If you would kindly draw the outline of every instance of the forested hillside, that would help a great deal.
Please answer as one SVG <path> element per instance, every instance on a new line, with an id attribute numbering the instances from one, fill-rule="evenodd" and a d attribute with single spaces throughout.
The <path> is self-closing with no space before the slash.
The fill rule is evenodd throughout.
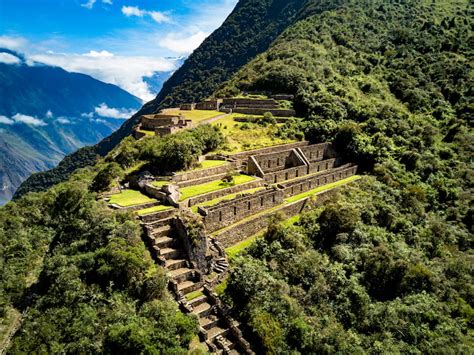
<path id="1" fill-rule="evenodd" d="M 231 260 L 231 274 L 219 288 L 219 294 L 232 308 L 232 316 L 243 324 L 245 336 L 257 353 L 449 353 L 472 353 L 474 312 L 473 263 L 473 134 L 470 120 L 472 116 L 472 6 L 468 0 L 428 1 L 349 0 L 315 1 L 306 2 L 292 23 L 266 52 L 256 56 L 213 94 L 220 97 L 251 91 L 295 94 L 295 108 L 303 119 L 288 119 L 287 123 L 273 126 L 280 137 L 305 137 L 314 142 L 332 141 L 348 161 L 356 162 L 366 176 L 341 192 L 331 201 L 292 220 L 282 222 L 277 215 L 268 230 L 242 254 Z M 19 310 L 26 310 L 22 326 L 10 345 L 13 353 L 46 352 L 103 353 L 185 353 L 197 331 L 197 321 L 180 313 L 167 295 L 165 271 L 153 263 L 141 239 L 138 223 L 132 215 L 109 211 L 96 197 L 134 169 L 153 169 L 159 175 L 194 167 L 200 155 L 224 146 L 221 129 L 206 125 L 164 138 L 126 139 L 95 165 L 75 172 L 69 180 L 45 192 L 29 194 L 0 209 L 0 317 L 0 335 L 6 334 L 4 324 L 13 324 Z M 74 159 L 55 175 L 55 183 L 72 173 Z M 94 159 L 97 149 L 80 152 L 83 160 Z M 160 103 L 147 104 L 142 112 L 152 112 Z M 108 151 L 118 136 L 98 148 Z M 175 85 L 177 98 L 189 94 Z M 238 8 L 242 12 L 245 4 L 258 2 L 242 1 Z"/>
<path id="2" fill-rule="evenodd" d="M 165 84 L 155 100 L 148 103 L 135 115 L 122 125 L 120 129 L 93 147 L 95 153 L 104 156 L 111 150 L 124 138 L 131 134 L 132 130 L 140 115 L 152 113 L 164 108 L 176 106 L 182 103 L 202 100 L 213 93 L 216 88 L 256 55 L 265 51 L 274 40 L 291 24 L 297 19 L 307 15 L 305 5 L 309 0 L 240 0 L 234 10 L 219 29 L 209 36 L 190 56 Z M 21 187 L 15 197 L 19 197 L 30 191 L 43 191 L 53 185 L 66 179 L 72 171 L 90 164 L 80 153 L 70 155 L 62 165 L 63 169 L 55 169 L 30 177 Z"/>
<path id="3" fill-rule="evenodd" d="M 227 290 L 227 297 L 264 351 L 274 353 L 297 351 L 303 353 L 364 352 L 421 353 L 443 352 L 468 353 L 472 351 L 473 292 L 472 243 L 473 134 L 470 119 L 472 115 L 472 7 L 468 1 L 407 1 L 400 3 L 385 1 L 348 1 L 329 11 L 324 11 L 299 22 L 287 30 L 266 53 L 258 56 L 218 91 L 221 96 L 248 91 L 286 92 L 295 94 L 297 111 L 307 119 L 286 125 L 278 134 L 291 136 L 303 131 L 308 139 L 319 141 L 331 140 L 352 159 L 375 178 L 345 192 L 334 202 L 303 217 L 296 227 L 275 226 L 242 258 L 238 259 Z M 319 1 L 312 4 L 317 11 Z"/>

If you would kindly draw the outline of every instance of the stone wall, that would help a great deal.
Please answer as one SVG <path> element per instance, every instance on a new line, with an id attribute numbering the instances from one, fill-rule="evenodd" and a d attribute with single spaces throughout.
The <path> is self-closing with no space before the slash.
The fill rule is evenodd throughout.
<path id="1" fill-rule="evenodd" d="M 207 274 L 209 270 L 209 263 L 208 259 L 209 253 L 208 239 L 206 236 L 202 223 L 197 220 L 195 216 L 185 215 L 187 214 L 181 214 L 175 221 L 174 225 L 176 233 L 186 253 L 194 268 L 199 269 L 202 273 Z"/>
<path id="2" fill-rule="evenodd" d="M 285 218 L 290 218 L 303 212 L 307 207 L 319 206 L 323 204 L 335 194 L 337 193 L 337 189 L 330 190 L 321 192 L 315 195 L 317 198 L 314 203 L 310 197 L 309 197 L 284 206 L 276 211 L 273 211 L 259 216 L 255 218 L 236 225 L 224 231 L 216 236 L 216 239 L 226 248 L 236 244 L 268 227 L 270 217 L 278 213 L 282 213 Z"/>
<path id="3" fill-rule="evenodd" d="M 224 201 L 216 205 L 208 207 L 200 207 L 198 212 L 204 216 L 204 222 L 207 232 L 211 233 L 223 227 L 237 222 L 247 217 L 255 214 L 263 210 L 272 208 L 283 203 L 283 196 L 284 194 L 282 190 L 272 188 L 267 190 L 257 192 L 253 194 L 240 196 L 228 201 Z"/>
<path id="4" fill-rule="evenodd" d="M 181 118 L 179 115 L 145 115 L 140 118 L 141 125 L 144 129 L 153 130 L 158 127 L 173 125 L 179 124 L 178 123 Z"/>
<path id="5" fill-rule="evenodd" d="M 333 170 L 326 174 L 320 174 L 309 176 L 305 178 L 283 184 L 283 186 L 285 193 L 285 197 L 294 196 L 327 184 L 344 179 L 351 176 L 355 175 L 357 171 L 357 166 L 353 166 L 349 167 L 338 168 Z"/>
<path id="6" fill-rule="evenodd" d="M 287 168 L 305 165 L 305 163 L 294 149 L 281 152 L 275 152 L 264 154 L 254 156 L 255 160 L 258 164 L 263 172 L 266 173 L 272 172 L 280 170 Z M 253 174 L 253 171 L 250 171 L 252 166 L 249 163 L 249 174 Z"/>
<path id="7" fill-rule="evenodd" d="M 162 211 L 156 212 L 151 213 L 146 215 L 140 216 L 140 220 L 144 222 L 145 223 L 149 223 L 168 218 L 174 215 L 175 214 L 177 210 L 174 208 L 170 208 L 170 209 Z"/>
<path id="8" fill-rule="evenodd" d="M 139 127 L 137 127 L 133 132 L 133 134 L 134 138 L 138 140 L 139 139 L 146 137 L 146 133 L 139 131 Z"/>
<path id="9" fill-rule="evenodd" d="M 226 106 L 237 107 L 258 107 L 260 106 L 272 108 L 278 108 L 279 106 L 278 102 L 273 99 L 261 99 L 241 98 L 226 98 L 222 100 L 222 104 Z"/>
<path id="10" fill-rule="evenodd" d="M 216 110 L 218 111 L 222 102 L 222 100 L 218 99 L 220 100 L 209 100 L 201 102 L 196 104 L 195 108 L 198 110 Z"/>
<path id="11" fill-rule="evenodd" d="M 208 201 L 228 195 L 251 189 L 257 188 L 263 186 L 263 179 L 257 179 L 247 183 L 237 185 L 227 188 L 204 194 L 194 197 L 180 203 L 183 207 L 191 207 L 204 202 Z"/>
<path id="12" fill-rule="evenodd" d="M 196 104 L 192 103 L 184 103 L 186 104 L 181 104 L 180 106 L 180 110 L 191 111 L 189 110 L 194 110 L 196 106 Z"/>
<path id="13" fill-rule="evenodd" d="M 296 148 L 308 146 L 310 142 L 304 141 L 298 142 L 279 145 L 272 146 L 270 147 L 253 150 L 246 151 L 230 155 L 229 157 L 236 160 L 247 160 L 250 156 L 254 156 L 269 153 L 274 153 L 289 150 Z"/>
<path id="14" fill-rule="evenodd" d="M 326 159 L 328 160 L 324 160 L 310 163 L 308 171 L 308 174 L 312 174 L 334 168 L 336 165 L 336 159 Z"/>
<path id="15" fill-rule="evenodd" d="M 159 200 L 160 201 L 165 201 L 167 195 L 161 189 L 150 184 L 147 184 L 144 186 L 145 194 Z"/>
<path id="16" fill-rule="evenodd" d="M 309 162 L 315 162 L 321 160 L 325 157 L 326 151 L 330 143 L 321 143 L 323 144 L 319 144 L 309 145 L 305 147 L 300 148 L 303 153 L 304 153 L 306 157 Z"/>
<path id="17" fill-rule="evenodd" d="M 233 114 L 234 113 L 238 113 L 252 115 L 263 115 L 268 112 L 270 112 L 273 116 L 280 117 L 293 117 L 296 115 L 296 111 L 291 109 L 286 109 L 254 108 L 245 108 L 239 107 L 232 109 Z"/>
<path id="18" fill-rule="evenodd" d="M 212 168 L 196 170 L 177 174 L 173 176 L 172 180 L 176 183 L 180 184 L 180 186 L 185 186 L 181 184 L 181 183 L 206 177 L 221 174 L 226 173 L 234 169 L 235 169 L 235 164 L 228 164 Z"/>
<path id="19" fill-rule="evenodd" d="M 307 175 L 331 169 L 335 166 L 336 159 L 331 159 L 312 163 L 308 166 L 301 166 L 265 174 L 264 177 L 265 182 L 270 184 L 283 182 L 284 181 L 293 179 Z"/>

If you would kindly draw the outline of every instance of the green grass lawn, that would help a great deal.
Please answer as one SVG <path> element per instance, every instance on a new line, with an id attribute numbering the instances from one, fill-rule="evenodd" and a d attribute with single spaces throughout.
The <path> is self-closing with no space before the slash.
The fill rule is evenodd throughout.
<path id="1" fill-rule="evenodd" d="M 152 186 L 160 188 L 166 185 L 170 184 L 170 181 L 166 180 L 160 180 L 158 181 L 153 181 L 151 184 Z"/>
<path id="2" fill-rule="evenodd" d="M 294 142 L 294 140 L 289 139 L 277 138 L 275 135 L 279 125 L 269 125 L 265 127 L 255 124 L 251 124 L 234 121 L 235 117 L 246 117 L 249 115 L 246 115 L 235 113 L 222 118 L 211 124 L 219 127 L 228 141 L 228 146 L 224 149 L 226 152 L 233 153 L 260 148 L 287 143 Z M 241 129 L 242 125 L 247 125 L 250 129 Z"/>
<path id="3" fill-rule="evenodd" d="M 234 184 L 232 185 L 224 183 L 220 180 L 213 181 L 203 184 L 181 188 L 180 191 L 181 196 L 180 197 L 180 201 L 182 201 L 192 197 L 211 192 L 230 187 L 237 185 L 243 184 L 255 180 L 256 178 L 251 176 L 245 175 L 238 175 L 234 177 Z"/>
<path id="4" fill-rule="evenodd" d="M 291 197 L 287 199 L 285 199 L 285 202 L 290 203 L 292 203 L 313 195 L 318 193 L 319 192 L 325 191 L 345 184 L 350 182 L 353 181 L 360 179 L 360 176 L 355 175 L 345 179 L 325 185 L 319 187 L 305 192 Z"/>
<path id="5" fill-rule="evenodd" d="M 135 212 L 140 216 L 152 213 L 164 211 L 173 209 L 175 207 L 169 206 L 159 205 L 154 207 L 143 209 Z"/>
<path id="6" fill-rule="evenodd" d="M 203 295 L 205 295 L 204 294 L 202 290 L 196 290 L 198 291 L 194 291 L 187 294 L 185 296 L 188 301 L 190 301 L 199 297 Z"/>
<path id="7" fill-rule="evenodd" d="M 250 246 L 256 239 L 262 236 L 262 233 L 257 233 L 257 234 L 250 237 L 232 246 L 225 249 L 227 255 L 230 261 L 231 260 L 233 259 L 244 250 Z"/>
<path id="8" fill-rule="evenodd" d="M 155 131 L 152 131 L 140 129 L 138 130 L 137 131 L 146 135 L 147 136 L 155 136 Z"/>
<path id="9" fill-rule="evenodd" d="M 218 111 L 202 110 L 194 110 L 190 111 L 177 109 L 166 110 L 166 114 L 178 115 L 181 114 L 187 119 L 192 119 L 193 123 L 198 124 L 205 120 L 218 116 L 223 114 L 224 113 Z"/>
<path id="10" fill-rule="evenodd" d="M 201 162 L 199 166 L 192 170 L 199 170 L 217 167 L 222 166 L 228 164 L 228 162 L 224 160 L 205 160 Z"/>
<path id="11" fill-rule="evenodd" d="M 118 205 L 122 207 L 128 207 L 147 203 L 156 202 L 156 200 L 148 197 L 144 195 L 140 192 L 135 190 L 123 190 L 121 193 L 110 196 L 110 203 Z"/>
<path id="12" fill-rule="evenodd" d="M 213 206 L 217 204 L 222 201 L 230 200 L 238 196 L 238 195 L 247 194 L 252 194 L 261 190 L 265 190 L 265 187 L 260 187 L 252 189 L 251 189 L 231 194 L 218 198 L 196 205 L 191 208 L 193 212 L 197 213 L 198 209 L 198 207 L 207 206 Z"/>

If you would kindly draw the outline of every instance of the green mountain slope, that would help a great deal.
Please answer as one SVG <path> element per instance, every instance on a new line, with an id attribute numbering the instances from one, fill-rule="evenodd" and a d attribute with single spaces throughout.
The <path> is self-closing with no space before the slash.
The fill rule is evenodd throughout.
<path id="1" fill-rule="evenodd" d="M 288 28 L 269 49 L 243 68 L 215 94 L 221 96 L 247 91 L 286 92 L 296 94 L 296 108 L 306 119 L 288 124 L 278 134 L 290 136 L 304 132 L 307 138 L 316 141 L 331 140 L 365 171 L 375 176 L 346 191 L 324 208 L 307 213 L 296 226 L 286 227 L 277 223 L 238 261 L 228 283 L 227 296 L 243 324 L 248 324 L 262 352 L 339 353 L 385 352 L 390 353 L 472 352 L 473 273 L 469 266 L 472 262 L 473 211 L 472 206 L 474 137 L 470 121 L 473 115 L 472 70 L 472 4 L 468 1 L 345 1 L 329 11 L 318 12 Z M 313 1 L 314 10 L 321 2 Z"/>
<path id="2" fill-rule="evenodd" d="M 156 99 L 148 103 L 135 115 L 121 126 L 122 127 L 94 147 L 95 152 L 100 155 L 105 155 L 119 143 L 122 139 L 130 134 L 140 115 L 152 113 L 162 108 L 175 106 L 185 102 L 198 101 L 212 94 L 219 85 L 230 78 L 240 67 L 268 48 L 271 43 L 291 24 L 297 19 L 305 15 L 304 7 L 309 0 L 241 0 L 222 26 L 206 39 L 164 85 Z M 84 167 L 85 160 L 72 154 L 62 166 L 68 165 L 67 169 L 56 169 L 32 176 L 20 187 L 16 195 L 18 197 L 30 191 L 43 191 L 53 185 L 66 179 L 69 175 L 63 175 L 63 171 L 71 172 L 80 167 Z"/>
<path id="3" fill-rule="evenodd" d="M 314 141 L 332 140 L 352 161 L 356 161 L 369 176 L 344 190 L 320 208 L 308 211 L 296 223 L 274 221 L 265 235 L 234 260 L 229 278 L 218 287 L 257 353 L 325 354 L 330 353 L 472 353 L 474 301 L 472 178 L 473 135 L 469 120 L 472 116 L 471 53 L 469 33 L 472 26 L 472 8 L 467 1 L 366 1 L 312 1 L 302 10 L 305 15 L 283 33 L 269 50 L 255 58 L 214 94 L 221 95 L 249 90 L 294 93 L 301 120 L 292 120 L 279 128 L 278 136 L 305 136 Z M 192 167 L 201 154 L 222 146 L 223 136 L 208 125 L 163 138 L 125 139 L 99 163 L 76 172 L 68 181 L 41 193 L 29 194 L 0 209 L 0 292 L 0 317 L 8 318 L 14 309 L 30 309 L 10 347 L 12 353 L 51 352 L 116 353 L 185 353 L 197 329 L 196 321 L 179 313 L 166 294 L 164 269 L 153 264 L 140 239 L 138 221 L 129 214 L 115 213 L 96 200 L 96 191 L 105 191 L 131 168 L 146 162 L 163 174 Z M 84 161 L 95 154 L 94 150 L 80 152 Z M 64 164 L 58 182 L 73 164 Z"/>

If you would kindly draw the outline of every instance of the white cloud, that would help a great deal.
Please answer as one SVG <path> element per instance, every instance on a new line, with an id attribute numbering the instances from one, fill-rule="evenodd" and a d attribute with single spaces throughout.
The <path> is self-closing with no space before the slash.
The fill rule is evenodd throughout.
<path id="1" fill-rule="evenodd" d="M 150 16 L 155 22 L 159 24 L 164 23 L 172 23 L 172 19 L 166 14 L 162 12 L 155 11 L 151 11 L 143 10 L 135 6 L 123 6 L 121 10 L 124 15 L 128 17 L 135 16 L 139 17 Z"/>
<path id="2" fill-rule="evenodd" d="M 22 61 L 19 58 L 11 54 L 2 52 L 1 54 L 0 52 L 0 63 L 9 64 L 18 64 Z"/>
<path id="3" fill-rule="evenodd" d="M 157 94 L 151 92 L 147 84 L 143 80 L 144 77 L 150 77 L 156 72 L 166 72 L 176 70 L 176 61 L 168 59 L 138 56 L 134 57 L 117 56 L 107 51 L 91 51 L 83 55 L 77 54 L 66 54 L 50 52 L 49 53 L 32 55 L 28 57 L 35 61 L 50 65 L 61 67 L 67 71 L 88 74 L 99 80 L 116 85 L 120 87 L 145 101 L 152 100 Z"/>
<path id="4" fill-rule="evenodd" d="M 64 124 L 69 124 L 72 122 L 68 119 L 63 117 L 59 117 L 56 121 L 59 123 Z"/>
<path id="5" fill-rule="evenodd" d="M 95 108 L 95 111 L 99 116 L 107 118 L 122 119 L 127 119 L 131 117 L 135 112 L 134 110 L 120 109 L 114 108 L 110 108 L 104 103 L 102 103 L 102 104 Z"/>
<path id="6" fill-rule="evenodd" d="M 15 114 L 12 118 L 16 123 L 24 123 L 28 125 L 37 126 L 46 126 L 47 124 L 43 121 L 35 117 L 30 116 L 17 113 L 19 114 Z"/>
<path id="7" fill-rule="evenodd" d="M 81 116 L 82 117 L 91 119 L 92 117 L 93 119 L 94 113 L 92 112 L 88 113 L 82 113 Z"/>
<path id="8" fill-rule="evenodd" d="M 97 1 L 98 0 L 89 0 L 85 3 L 80 5 L 83 7 L 88 9 L 92 9 Z M 106 4 L 111 5 L 113 4 L 112 0 L 102 0 L 102 3 Z"/>
<path id="9" fill-rule="evenodd" d="M 170 33 L 166 35 L 163 39 L 159 40 L 159 46 L 166 48 L 175 53 L 181 55 L 185 54 L 189 54 L 195 49 L 206 39 L 209 34 L 202 31 L 198 31 L 192 34 L 187 35 L 180 33 Z"/>
<path id="10" fill-rule="evenodd" d="M 97 0 L 88 0 L 88 2 L 84 4 L 81 4 L 81 6 L 88 9 L 92 9 L 96 1 Z"/>
<path id="11" fill-rule="evenodd" d="M 0 116 L 0 124 L 4 124 L 11 125 L 15 122 L 13 120 L 5 116 L 1 115 Z"/>
<path id="12" fill-rule="evenodd" d="M 53 116 L 53 112 L 52 114 L 51 110 L 48 110 L 46 114 L 47 119 L 48 118 L 52 118 Z"/>
<path id="13" fill-rule="evenodd" d="M 127 17 L 134 16 L 142 17 L 145 15 L 145 11 L 141 10 L 137 7 L 133 6 L 123 6 L 121 10 L 123 14 L 127 16 Z"/>
<path id="14" fill-rule="evenodd" d="M 0 47 L 9 49 L 14 50 L 19 50 L 24 48 L 27 43 L 27 41 L 23 38 L 19 37 L 1 36 L 0 37 Z"/>
<path id="15" fill-rule="evenodd" d="M 109 52 L 105 50 L 103 50 L 99 52 L 93 50 L 88 53 L 84 54 L 84 56 L 92 57 L 93 58 L 109 58 L 114 56 L 114 54 Z"/>

